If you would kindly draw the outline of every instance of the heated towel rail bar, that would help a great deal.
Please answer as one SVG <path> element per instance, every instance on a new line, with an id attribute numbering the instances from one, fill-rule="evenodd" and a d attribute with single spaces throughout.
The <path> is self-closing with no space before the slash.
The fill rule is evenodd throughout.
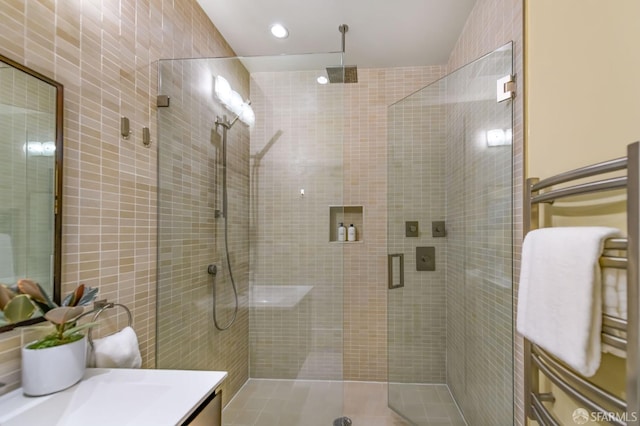
<path id="1" fill-rule="evenodd" d="M 539 204 L 552 203 L 558 199 L 603 191 L 626 189 L 627 201 L 627 237 L 606 240 L 600 263 L 601 267 L 627 269 L 627 320 L 604 314 L 602 320 L 602 342 L 626 352 L 626 401 L 593 384 L 553 358 L 542 349 L 525 339 L 524 343 L 525 369 L 525 415 L 544 426 L 562 426 L 543 402 L 553 402 L 556 398 L 551 394 L 540 391 L 539 378 L 541 373 L 560 389 L 586 409 L 606 415 L 610 413 L 624 413 L 624 415 L 608 417 L 608 423 L 615 425 L 640 426 L 640 383 L 638 376 L 640 363 L 639 290 L 640 238 L 640 141 L 627 146 L 627 156 L 565 172 L 542 180 L 530 178 L 526 183 L 523 214 L 525 233 L 540 226 L 539 215 Z M 603 178 L 599 175 L 626 170 L 626 176 Z M 572 184 L 573 181 L 593 177 L 600 180 Z M 558 185 L 567 183 L 572 186 L 553 188 Z"/>

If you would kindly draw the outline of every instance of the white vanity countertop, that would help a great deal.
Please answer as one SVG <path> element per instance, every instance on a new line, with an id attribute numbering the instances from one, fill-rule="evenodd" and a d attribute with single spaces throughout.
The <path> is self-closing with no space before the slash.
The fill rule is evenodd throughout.
<path id="1" fill-rule="evenodd" d="M 222 382 L 227 376 L 226 372 L 175 370 L 130 369 L 108 369 L 88 368 L 82 380 L 77 384 L 61 392 L 41 397 L 26 397 L 20 388 L 0 397 L 0 426 L 84 426 L 88 425 L 97 426 L 156 426 L 181 424 Z"/>

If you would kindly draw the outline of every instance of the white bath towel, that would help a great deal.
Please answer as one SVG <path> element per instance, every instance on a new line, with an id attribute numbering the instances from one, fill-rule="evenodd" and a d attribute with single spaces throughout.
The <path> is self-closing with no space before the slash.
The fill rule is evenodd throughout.
<path id="1" fill-rule="evenodd" d="M 627 319 L 627 272 L 625 269 L 609 268 L 603 268 L 602 272 L 603 280 L 603 309 L 604 313 L 617 318 Z M 626 351 L 613 347 L 607 344 L 603 343 L 602 348 L 603 352 L 612 354 L 622 358 L 626 358 Z M 619 253 L 613 252 L 614 255 L 619 255 Z M 616 334 L 615 329 L 612 334 Z"/>
<path id="2" fill-rule="evenodd" d="M 627 318 L 627 271 L 624 269 L 610 268 L 603 268 L 602 272 L 603 278 L 603 290 L 604 300 L 603 305 L 605 313 L 612 316 L 625 319 Z"/>
<path id="3" fill-rule="evenodd" d="M 563 361 L 584 376 L 592 376 L 598 369 L 601 357 L 602 278 L 599 262 L 605 239 L 620 236 L 618 229 L 602 227 L 559 227 L 535 230 L 528 233 L 523 244 L 517 320 L 517 330 L 524 336 Z"/>
<path id="4" fill-rule="evenodd" d="M 140 368 L 141 364 L 141 355 L 139 350 L 138 341 L 135 331 L 128 326 L 120 331 L 106 337 L 94 340 L 93 350 L 90 358 L 91 360 L 89 366 L 100 368 Z"/>

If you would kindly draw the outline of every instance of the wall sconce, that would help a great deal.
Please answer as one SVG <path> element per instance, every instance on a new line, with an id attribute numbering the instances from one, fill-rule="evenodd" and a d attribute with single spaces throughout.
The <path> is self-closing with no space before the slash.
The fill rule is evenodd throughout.
<path id="1" fill-rule="evenodd" d="M 255 113 L 250 105 L 250 101 L 244 101 L 239 93 L 232 89 L 228 81 L 219 75 L 214 77 L 214 92 L 216 96 L 225 107 L 234 114 L 244 123 L 251 126 L 255 123 Z"/>
<path id="2" fill-rule="evenodd" d="M 492 147 L 503 146 L 512 144 L 512 129 L 507 129 L 506 131 L 502 129 L 494 129 L 486 131 L 486 139 L 488 147 Z"/>

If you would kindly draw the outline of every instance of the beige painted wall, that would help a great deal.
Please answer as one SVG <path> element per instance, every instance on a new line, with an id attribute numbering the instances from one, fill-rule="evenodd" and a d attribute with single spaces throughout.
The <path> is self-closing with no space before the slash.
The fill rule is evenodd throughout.
<path id="1" fill-rule="evenodd" d="M 611 2 L 596 0 L 525 0 L 525 72 L 526 78 L 525 117 L 526 177 L 546 177 L 562 171 L 626 155 L 626 145 L 640 139 L 640 79 L 634 71 L 640 67 L 640 28 L 637 24 L 640 14 L 640 3 L 636 0 L 618 0 Z M 553 226 L 572 224 L 596 224 L 625 227 L 624 202 L 604 202 L 600 196 L 597 209 L 555 208 L 547 213 Z M 606 357 L 596 379 L 603 385 L 615 391 L 625 386 L 620 378 L 624 363 L 614 357 Z M 571 414 L 578 405 L 561 395 L 555 404 L 554 411 L 563 424 L 572 424 Z"/>
<path id="2" fill-rule="evenodd" d="M 636 0 L 617 0 L 610 2 L 599 0 L 526 0 L 526 47 L 525 52 L 526 74 L 526 116 L 527 176 L 546 176 L 583 165 L 625 155 L 625 145 L 640 139 L 640 79 L 637 74 L 640 64 L 640 49 L 638 45 L 640 38 L 640 3 Z"/>

